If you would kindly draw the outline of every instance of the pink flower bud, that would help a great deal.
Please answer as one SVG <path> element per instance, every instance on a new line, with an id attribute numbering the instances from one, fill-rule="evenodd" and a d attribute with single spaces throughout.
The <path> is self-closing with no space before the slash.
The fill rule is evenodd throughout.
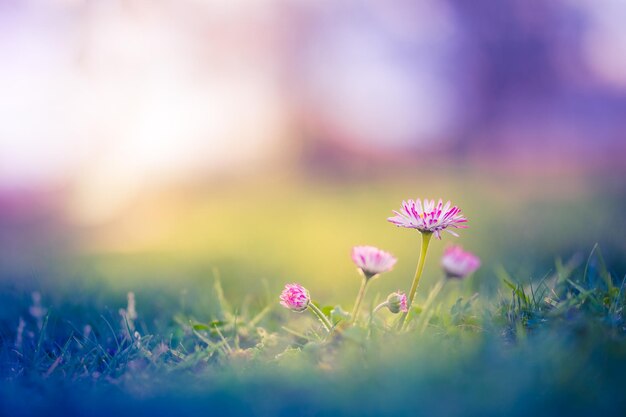
<path id="1" fill-rule="evenodd" d="M 396 314 L 400 312 L 408 312 L 407 300 L 406 293 L 399 291 L 392 293 L 388 296 L 386 300 L 388 309 L 393 313 Z"/>
<path id="2" fill-rule="evenodd" d="M 309 305 L 310 301 L 310 296 L 307 290 L 299 284 L 294 283 L 292 284 L 286 284 L 285 287 L 280 296 L 280 304 L 289 309 L 296 312 L 301 312 L 307 309 Z"/>

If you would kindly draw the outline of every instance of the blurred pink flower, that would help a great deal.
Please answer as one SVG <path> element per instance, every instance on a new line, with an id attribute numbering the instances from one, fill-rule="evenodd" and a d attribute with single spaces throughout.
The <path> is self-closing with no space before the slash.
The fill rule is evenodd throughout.
<path id="1" fill-rule="evenodd" d="M 387 297 L 387 306 L 390 311 L 395 314 L 402 312 L 404 313 L 408 311 L 407 298 L 405 293 L 400 291 L 392 293 Z"/>
<path id="2" fill-rule="evenodd" d="M 48 310 L 42 306 L 41 301 L 42 298 L 39 292 L 36 291 L 31 294 L 33 304 L 29 308 L 29 312 L 33 318 L 37 321 L 37 326 L 41 331 L 43 324 L 43 320 Z"/>
<path id="3" fill-rule="evenodd" d="M 411 200 L 401 202 L 402 206 L 399 212 L 394 210 L 395 216 L 388 218 L 388 221 L 399 227 L 412 228 L 416 229 L 423 233 L 434 233 L 437 238 L 441 239 L 440 231 L 445 230 L 453 235 L 458 237 L 458 234 L 450 230 L 446 230 L 448 228 L 468 228 L 465 224 L 468 220 L 461 214 L 461 210 L 455 206 L 451 207 L 451 203 L 449 201 L 444 205 L 440 198 L 436 207 L 434 200 L 423 199 L 423 203 L 419 199 L 415 201 Z"/>
<path id="4" fill-rule="evenodd" d="M 374 276 L 391 270 L 397 261 L 395 257 L 389 253 L 372 246 L 354 246 L 351 255 L 353 261 L 368 279 Z"/>
<path id="5" fill-rule="evenodd" d="M 286 284 L 285 287 L 280 296 L 280 304 L 289 309 L 293 311 L 300 312 L 306 310 L 309 305 L 310 301 L 310 296 L 308 292 L 305 288 L 298 284 L 294 283 L 295 284 Z"/>
<path id="6" fill-rule="evenodd" d="M 464 251 L 461 246 L 451 246 L 446 248 L 441 260 L 441 264 L 448 278 L 462 279 L 471 274 L 479 268 L 481 263 L 479 258 L 471 252 Z"/>

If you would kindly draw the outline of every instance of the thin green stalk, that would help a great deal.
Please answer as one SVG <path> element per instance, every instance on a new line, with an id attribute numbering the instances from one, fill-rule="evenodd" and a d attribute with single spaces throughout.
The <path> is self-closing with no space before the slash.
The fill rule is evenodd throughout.
<path id="1" fill-rule="evenodd" d="M 332 329 L 332 325 L 328 319 L 320 309 L 311 302 L 308 305 L 308 307 L 318 318 L 322 323 L 328 332 L 331 332 Z"/>
<path id="2" fill-rule="evenodd" d="M 375 307 L 372 312 L 372 315 L 379 311 L 381 309 L 387 306 L 389 303 L 388 301 L 384 301 Z"/>
<path id="3" fill-rule="evenodd" d="M 355 302 L 350 323 L 353 324 L 355 323 L 359 309 L 361 303 L 365 293 L 367 282 L 368 284 L 368 279 L 364 276 Z"/>
<path id="4" fill-rule="evenodd" d="M 417 290 L 424 266 L 428 248 L 432 235 L 432 233 L 422 232 L 421 234 L 422 238 L 420 256 L 411 288 L 410 290 L 408 302 L 408 308 L 410 312 L 410 310 Z M 407 318 L 408 312 L 402 314 L 398 323 L 397 329 L 401 330 L 405 327 Z"/>
<path id="5" fill-rule="evenodd" d="M 425 329 L 429 322 L 430 316 L 427 316 L 427 313 L 430 313 L 430 308 L 434 300 L 440 292 L 446 282 L 446 278 L 440 280 L 431 291 L 428 296 L 426 301 L 423 306 L 422 311 L 420 315 L 421 320 L 420 325 L 420 333 L 423 333 Z"/>

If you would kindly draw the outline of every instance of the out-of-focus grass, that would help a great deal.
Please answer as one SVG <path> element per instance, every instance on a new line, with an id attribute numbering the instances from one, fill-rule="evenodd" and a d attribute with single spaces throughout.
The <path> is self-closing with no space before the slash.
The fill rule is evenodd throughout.
<path id="1" fill-rule="evenodd" d="M 625 273 L 626 265 L 618 254 L 626 251 L 626 244 L 619 236 L 625 233 L 626 222 L 615 222 L 626 204 L 622 190 L 617 186 L 586 178 L 521 178 L 459 170 L 407 175 L 379 176 L 367 181 L 315 181 L 278 177 L 192 190 L 175 189 L 146 196 L 116 220 L 99 227 L 81 231 L 81 266 L 75 274 L 104 277 L 124 288 L 171 281 L 174 287 L 195 288 L 218 271 L 227 290 L 237 292 L 243 284 L 250 293 L 264 289 L 264 279 L 274 291 L 286 282 L 297 281 L 309 287 L 316 298 L 348 300 L 359 285 L 359 279 L 349 257 L 350 248 L 357 244 L 371 244 L 393 252 L 399 259 L 396 269 L 373 284 L 371 291 L 384 293 L 408 287 L 418 257 L 419 235 L 415 231 L 395 228 L 385 220 L 403 199 L 425 197 L 449 199 L 462 208 L 469 220 L 470 228 L 461 232 L 460 239 L 448 235 L 431 245 L 423 285 L 429 286 L 439 278 L 438 259 L 446 244 L 458 243 L 479 254 L 485 266 L 478 274 L 475 289 L 490 287 L 500 266 L 508 271 L 539 279 L 553 264 L 554 257 L 568 258 L 576 253 L 587 253 L 596 242 L 601 245 L 617 273 Z"/>
<path id="2" fill-rule="evenodd" d="M 80 293 L 74 298 L 64 289 L 45 294 L 40 307 L 49 310 L 43 314 L 34 298 L 3 296 L 3 305 L 25 320 L 22 339 L 18 344 L 14 321 L 4 316 L 0 323 L 0 413 L 15 415 L 59 415 L 78 414 L 101 415 L 196 415 L 200 414 L 280 416 L 284 415 L 363 416 L 419 414 L 434 416 L 535 415 L 622 415 L 626 407 L 622 391 L 626 361 L 625 281 L 613 277 L 597 250 L 584 260 L 563 265 L 557 262 L 555 272 L 536 284 L 523 284 L 527 277 L 509 276 L 499 284 L 500 296 L 474 296 L 465 292 L 438 299 L 430 316 L 418 305 L 408 333 L 396 334 L 387 314 L 353 328 L 339 324 L 336 331 L 327 338 L 317 321 L 276 307 L 276 303 L 243 302 L 224 296 L 217 281 L 211 292 L 211 308 L 196 312 L 171 300 L 155 311 L 150 288 L 138 289 L 135 320 L 104 307 L 96 298 L 102 293 Z M 303 335 L 298 337 L 280 327 L 285 325 Z M 130 311 L 124 300 L 117 300 L 118 306 Z"/>
<path id="3" fill-rule="evenodd" d="M 203 188 L 162 190 L 146 196 L 112 222 L 96 227 L 75 227 L 74 246 L 55 252 L 30 282 L 18 282 L 14 270 L 1 265 L 0 318 L 0 413 L 117 415 L 121 414 L 186 415 L 221 411 L 225 415 L 378 415 L 393 414 L 462 415 L 621 414 L 626 406 L 620 391 L 626 366 L 623 281 L 626 223 L 621 218 L 626 202 L 623 184 L 588 178 L 531 178 L 496 176 L 458 169 L 446 173 L 376 176 L 367 181 L 307 180 L 281 177 Z M 283 283 L 297 281 L 305 285 L 323 308 L 338 305 L 349 311 L 360 281 L 348 253 L 354 244 L 372 244 L 393 252 L 400 260 L 393 271 L 372 282 L 363 309 L 392 290 L 408 289 L 418 257 L 419 233 L 394 227 L 385 220 L 404 198 L 442 196 L 460 206 L 471 222 L 458 239 L 448 235 L 432 244 L 418 297 L 413 330 L 400 336 L 389 331 L 390 313 L 384 311 L 371 327 L 341 328 L 328 341 L 312 317 L 287 312 L 276 301 Z M 444 246 L 456 242 L 481 256 L 484 266 L 468 281 L 447 283 L 432 309 L 420 311 L 431 285 L 441 278 L 438 261 Z M 131 326 L 120 314 L 127 290 L 135 291 L 139 316 Z M 48 316 L 33 317 L 31 290 L 39 291 Z M 604 252 L 604 261 L 595 251 L 588 262 L 587 257 L 597 241 Z M 16 341 L 21 317 L 25 321 L 20 345 Z M 224 288 L 214 287 L 218 276 Z"/>

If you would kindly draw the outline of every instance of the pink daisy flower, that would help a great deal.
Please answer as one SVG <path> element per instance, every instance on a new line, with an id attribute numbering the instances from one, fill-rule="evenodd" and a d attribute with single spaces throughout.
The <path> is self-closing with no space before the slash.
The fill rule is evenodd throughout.
<path id="1" fill-rule="evenodd" d="M 310 301 L 310 297 L 309 293 L 305 288 L 298 284 L 294 283 L 292 284 L 286 284 L 285 287 L 280 296 L 280 304 L 289 309 L 296 312 L 301 312 L 307 309 L 309 305 Z"/>
<path id="2" fill-rule="evenodd" d="M 389 253 L 372 246 L 356 246 L 352 248 L 351 256 L 353 261 L 368 279 L 374 276 L 391 270 L 397 261 L 395 257 Z"/>
<path id="3" fill-rule="evenodd" d="M 479 268 L 481 263 L 479 258 L 471 252 L 464 251 L 461 246 L 451 246 L 446 248 L 441 260 L 441 265 L 448 278 L 462 279 L 473 273 Z"/>
<path id="4" fill-rule="evenodd" d="M 434 233 L 437 238 L 441 239 L 440 232 L 444 230 L 457 237 L 459 235 L 447 228 L 467 228 L 466 219 L 459 208 L 451 205 L 449 201 L 444 205 L 440 198 L 436 206 L 434 200 L 423 199 L 423 203 L 419 199 L 415 201 L 411 200 L 403 201 L 400 211 L 392 211 L 396 215 L 387 220 L 399 227 L 411 228 L 416 229 L 423 233 Z"/>

